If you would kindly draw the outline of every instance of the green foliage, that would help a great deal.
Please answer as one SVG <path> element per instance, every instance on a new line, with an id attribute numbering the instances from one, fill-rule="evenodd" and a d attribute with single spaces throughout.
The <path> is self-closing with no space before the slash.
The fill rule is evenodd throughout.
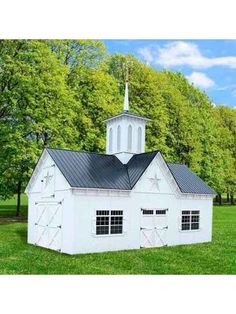
<path id="1" fill-rule="evenodd" d="M 147 126 L 146 151 L 160 150 L 168 161 L 185 163 L 198 174 L 219 193 L 235 193 L 236 145 L 236 110 L 222 106 L 214 108 L 207 95 L 189 83 L 181 73 L 155 70 L 141 62 L 131 55 L 107 55 L 103 42 L 91 40 L 0 40 L 0 164 L 0 198 L 10 198 L 18 189 L 23 190 L 29 178 L 36 161 L 45 146 L 59 147 L 101 152 L 105 150 L 105 129 L 104 120 L 122 110 L 124 93 L 125 61 L 129 62 L 129 88 L 130 110 L 151 119 Z"/>
<path id="2" fill-rule="evenodd" d="M 223 206 L 214 208 L 213 225 L 213 241 L 209 243 L 186 245 L 148 249 L 144 249 L 125 251 L 90 254 L 83 254 L 71 256 L 52 251 L 26 243 L 27 235 L 27 223 L 10 223 L 0 225 L 0 248 L 1 264 L 0 273 L 3 274 L 193 274 L 236 274 L 236 206 Z"/>
<path id="3" fill-rule="evenodd" d="M 1 40 L 0 45 L 0 142 L 1 147 L 0 160 L 0 193 L 2 198 L 9 197 L 15 193 L 18 188 L 22 191 L 25 186 L 34 165 L 43 147 L 47 145 L 73 145 L 73 138 L 76 133 L 76 129 L 73 122 L 75 116 L 73 108 L 75 104 L 73 93 L 68 87 L 66 82 L 67 74 L 67 69 L 64 65 L 60 64 L 54 54 L 52 54 L 49 45 L 42 41 L 28 41 L 24 40 L 6 41 Z"/>

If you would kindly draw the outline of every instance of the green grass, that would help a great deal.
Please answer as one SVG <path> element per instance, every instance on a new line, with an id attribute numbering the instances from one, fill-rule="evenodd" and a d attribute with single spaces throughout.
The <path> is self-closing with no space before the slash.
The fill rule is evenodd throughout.
<path id="1" fill-rule="evenodd" d="M 0 273 L 3 274 L 236 274 L 236 206 L 225 206 L 219 207 L 215 206 L 214 211 L 213 242 L 209 243 L 171 247 L 114 252 L 89 254 L 71 256 L 26 244 L 27 227 L 26 223 L 12 223 L 0 225 Z"/>
<path id="2" fill-rule="evenodd" d="M 14 197 L 8 200 L 2 201 L 4 200 L 0 200 L 0 217 L 14 217 L 16 213 L 16 208 L 17 200 L 15 195 Z M 26 194 L 22 194 L 21 197 L 21 215 L 22 217 L 26 217 L 27 215 L 27 198 Z"/>

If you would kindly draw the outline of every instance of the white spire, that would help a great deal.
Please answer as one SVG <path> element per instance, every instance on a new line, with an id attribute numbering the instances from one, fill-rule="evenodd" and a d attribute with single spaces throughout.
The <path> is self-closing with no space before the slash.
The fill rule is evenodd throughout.
<path id="1" fill-rule="evenodd" d="M 126 67 L 126 71 L 125 86 L 125 92 L 124 105 L 124 109 L 122 110 L 127 111 L 129 110 L 129 104 L 128 89 L 128 73 L 129 75 L 128 70 L 128 62 L 127 60 L 125 65 Z"/>
<path id="2" fill-rule="evenodd" d="M 124 111 L 128 111 L 129 109 L 129 105 L 128 90 L 128 80 L 126 80 L 125 87 L 125 91 L 124 106 Z"/>

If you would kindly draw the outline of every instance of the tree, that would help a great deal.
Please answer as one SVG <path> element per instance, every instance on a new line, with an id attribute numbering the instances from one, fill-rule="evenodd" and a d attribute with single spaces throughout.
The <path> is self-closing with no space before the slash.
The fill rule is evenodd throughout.
<path id="1" fill-rule="evenodd" d="M 69 88 L 73 91 L 76 101 L 82 105 L 75 110 L 76 118 L 76 127 L 78 131 L 76 141 L 80 150 L 84 150 L 98 152 L 104 151 L 105 147 L 105 127 L 104 120 L 108 117 L 113 115 L 121 109 L 120 104 L 121 100 L 117 83 L 115 79 L 108 73 L 107 58 L 104 45 L 100 41 L 86 40 L 68 40 L 64 41 L 55 41 L 51 42 L 52 50 L 60 61 L 67 66 L 68 70 L 67 77 L 67 81 Z"/>
<path id="2" fill-rule="evenodd" d="M 73 93 L 66 84 L 67 72 L 66 66 L 60 64 L 45 41 L 25 40 L 20 40 L 8 41 L 0 41 L 0 142 L 1 146 L 0 157 L 0 170 L 1 174 L 0 185 L 0 192 L 1 198 L 6 198 L 18 193 L 17 212 L 18 216 L 20 208 L 20 195 L 24 188 L 30 173 L 42 149 L 48 145 L 68 145 L 68 147 L 75 147 L 74 139 L 76 132 L 74 121 L 74 109 L 75 105 L 80 106 L 75 101 Z"/>
<path id="3" fill-rule="evenodd" d="M 214 108 L 214 116 L 218 123 L 218 127 L 220 139 L 219 148 L 223 150 L 224 162 L 224 177 L 225 191 L 223 191 L 227 193 L 227 199 L 229 202 L 229 196 L 233 205 L 234 201 L 234 195 L 236 191 L 236 170 L 235 172 L 236 166 L 236 110 L 225 106 L 218 106 Z"/>
<path id="4" fill-rule="evenodd" d="M 129 88 L 130 110 L 151 119 L 147 126 L 146 150 L 160 150 L 168 161 L 185 163 L 220 194 L 227 192 L 230 196 L 232 203 L 235 192 L 236 144 L 236 110 L 224 106 L 214 107 L 208 96 L 190 83 L 181 73 L 168 71 L 158 71 L 144 64 L 132 55 L 115 54 L 109 57 L 102 42 L 91 40 L 8 40 L 0 42 L 0 158 L 0 198 L 10 198 L 14 193 L 18 193 L 18 213 L 20 206 L 20 193 L 23 191 L 42 149 L 47 146 L 59 147 L 101 152 L 105 151 L 105 126 L 103 122 L 106 118 L 122 111 L 125 85 L 125 62 L 129 63 Z"/>

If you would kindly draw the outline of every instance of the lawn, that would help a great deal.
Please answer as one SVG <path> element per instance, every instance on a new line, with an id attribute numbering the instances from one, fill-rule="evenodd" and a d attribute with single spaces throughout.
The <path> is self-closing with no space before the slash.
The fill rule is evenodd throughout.
<path id="1" fill-rule="evenodd" d="M 26 244 L 27 227 L 27 223 L 5 223 L 0 225 L 0 274 L 236 274 L 236 206 L 215 206 L 214 211 L 213 239 L 212 243 L 189 245 L 151 249 L 145 249 L 126 251 L 102 253 L 90 254 L 71 256 L 59 253 L 31 245 Z"/>
<path id="2" fill-rule="evenodd" d="M 11 199 L 5 201 L 1 200 L 0 201 L 0 217 L 14 217 L 16 213 L 16 205 L 17 203 L 16 196 Z M 21 216 L 22 218 L 26 217 L 27 213 L 27 198 L 26 194 L 22 194 L 21 199 Z"/>

